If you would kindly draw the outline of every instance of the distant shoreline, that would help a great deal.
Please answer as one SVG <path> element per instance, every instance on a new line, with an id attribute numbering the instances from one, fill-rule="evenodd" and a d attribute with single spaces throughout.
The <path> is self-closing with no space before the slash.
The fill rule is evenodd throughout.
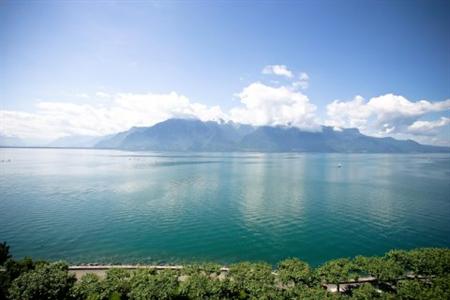
<path id="1" fill-rule="evenodd" d="M 110 150 L 126 152 L 132 152 L 136 153 L 143 152 L 166 153 L 212 153 L 216 154 L 221 153 L 227 153 L 270 154 L 365 154 L 363 155 L 371 154 L 375 155 L 379 154 L 402 155 L 430 154 L 450 154 L 450 152 L 446 151 L 426 152 L 330 152 L 306 151 L 302 152 L 298 151 L 268 151 L 264 152 L 260 151 L 243 150 L 233 151 L 207 151 L 189 150 L 185 151 L 175 150 L 152 150 L 150 149 L 146 150 L 126 149 L 114 148 L 92 147 L 66 147 L 44 146 L 6 146 L 0 145 L 0 149 L 43 149 L 76 150 Z M 441 147 L 446 148 L 445 146 L 434 146 L 437 147 Z"/>

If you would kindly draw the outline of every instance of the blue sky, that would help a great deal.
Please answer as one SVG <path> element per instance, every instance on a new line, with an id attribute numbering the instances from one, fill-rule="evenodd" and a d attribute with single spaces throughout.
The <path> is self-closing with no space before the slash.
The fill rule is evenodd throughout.
<path id="1" fill-rule="evenodd" d="M 450 1 L 442 1 L 258 1 L 123 2 L 53 1 L 1 1 L 0 6 L 0 134 L 30 138 L 49 139 L 72 134 L 102 135 L 136 125 L 150 125 L 165 118 L 184 115 L 208 119 L 221 118 L 258 125 L 291 125 L 313 130 L 320 124 L 342 127 L 358 127 L 364 133 L 381 136 L 388 135 L 436 144 L 450 144 L 450 73 Z"/>

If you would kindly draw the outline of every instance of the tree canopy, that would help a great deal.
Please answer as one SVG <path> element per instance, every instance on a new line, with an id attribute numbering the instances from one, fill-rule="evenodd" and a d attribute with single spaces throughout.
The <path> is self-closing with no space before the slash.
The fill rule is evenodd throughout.
<path id="1" fill-rule="evenodd" d="M 380 257 L 365 257 L 345 258 L 329 261 L 317 267 L 313 267 L 295 257 L 281 261 L 275 269 L 270 264 L 245 262 L 230 265 L 226 271 L 216 264 L 192 264 L 178 270 L 168 269 L 164 270 L 148 269 L 129 270 L 119 269 L 109 269 L 103 279 L 89 272 L 77 281 L 64 262 L 34 262 L 29 258 L 15 260 L 9 257 L 4 264 L 4 269 L 0 274 L 0 299 L 50 299 L 76 300 L 143 299 L 362 299 L 450 299 L 450 250 L 445 248 L 423 248 L 409 251 L 393 250 Z M 340 285 L 339 292 L 331 292 L 326 288 L 331 284 Z"/>

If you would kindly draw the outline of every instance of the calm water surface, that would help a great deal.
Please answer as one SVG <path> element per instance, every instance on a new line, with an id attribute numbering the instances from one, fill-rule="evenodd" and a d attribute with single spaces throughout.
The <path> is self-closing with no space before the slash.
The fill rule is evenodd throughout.
<path id="1" fill-rule="evenodd" d="M 0 239 L 5 240 L 11 245 L 15 257 L 29 256 L 46 259 L 64 259 L 70 262 L 175 263 L 190 261 L 214 261 L 225 263 L 247 260 L 263 260 L 273 263 L 287 257 L 299 257 L 314 265 L 335 257 L 380 254 L 392 248 L 409 248 L 423 246 L 450 246 L 450 155 L 420 154 L 415 155 L 385 154 L 337 154 L 181 153 L 127 152 L 103 150 L 45 149 L 10 149 L 2 148 L 0 154 Z"/>

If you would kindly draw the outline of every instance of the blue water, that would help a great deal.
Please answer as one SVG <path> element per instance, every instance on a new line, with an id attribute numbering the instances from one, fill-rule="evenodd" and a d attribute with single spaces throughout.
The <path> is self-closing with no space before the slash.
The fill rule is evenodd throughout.
<path id="1" fill-rule="evenodd" d="M 15 257 L 29 256 L 45 259 L 64 259 L 72 263 L 89 262 L 130 263 L 177 263 L 196 261 L 212 261 L 228 263 L 244 260 L 262 260 L 274 263 L 286 257 L 298 257 L 315 265 L 331 258 L 380 254 L 392 248 L 409 248 L 427 246 L 450 246 L 450 154 L 289 154 L 229 153 L 165 153 L 62 149 L 12 149 L 2 148 L 0 155 L 0 239 L 9 242 Z"/>

